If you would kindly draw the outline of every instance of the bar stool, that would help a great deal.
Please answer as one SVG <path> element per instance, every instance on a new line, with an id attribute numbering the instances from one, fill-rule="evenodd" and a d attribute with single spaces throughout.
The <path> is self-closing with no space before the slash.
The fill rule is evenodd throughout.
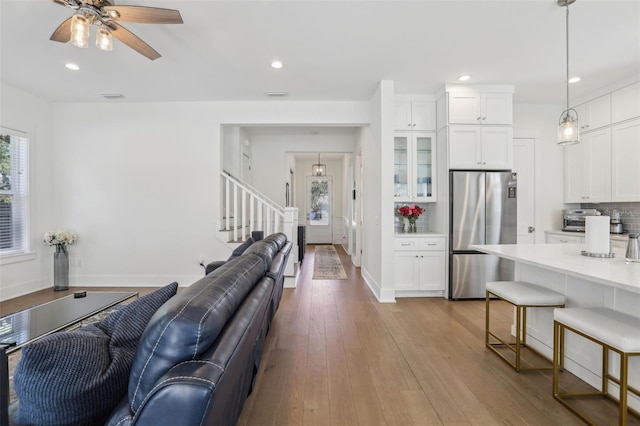
<path id="1" fill-rule="evenodd" d="M 521 366 L 521 352 L 524 347 L 552 363 L 549 359 L 534 349 L 526 345 L 526 320 L 527 308 L 548 307 L 564 307 L 566 299 L 564 295 L 537 285 L 522 281 L 495 281 L 486 283 L 486 302 L 485 345 L 513 367 L 517 372 L 531 370 L 553 369 L 553 365 L 529 367 L 525 368 Z M 509 344 L 490 330 L 490 299 L 491 295 L 508 302 L 516 308 L 516 331 L 515 342 Z M 497 349 L 497 347 L 505 347 L 515 353 L 515 363 Z M 491 336 L 498 342 L 490 342 Z"/>
<path id="2" fill-rule="evenodd" d="M 628 411 L 640 418 L 640 413 L 627 406 L 628 391 L 640 397 L 640 390 L 628 385 L 628 378 L 629 358 L 633 356 L 640 356 L 640 318 L 606 308 L 567 308 L 554 310 L 554 349 L 553 394 L 556 399 L 587 423 L 593 423 L 588 416 L 569 403 L 567 399 L 585 396 L 600 396 L 617 401 L 619 410 L 619 425 L 627 425 Z M 565 330 L 573 332 L 602 346 L 602 382 L 600 391 L 588 392 L 559 392 L 559 373 L 563 366 L 565 349 Z M 620 357 L 620 369 L 618 379 L 609 373 L 609 350 L 618 353 Z M 620 394 L 618 399 L 608 394 L 609 380 L 619 385 Z"/>

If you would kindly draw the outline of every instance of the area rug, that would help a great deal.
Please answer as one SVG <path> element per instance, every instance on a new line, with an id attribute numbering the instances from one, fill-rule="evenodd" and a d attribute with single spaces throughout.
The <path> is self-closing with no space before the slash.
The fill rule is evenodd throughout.
<path id="1" fill-rule="evenodd" d="M 342 280 L 346 280 L 347 276 L 335 248 L 331 245 L 316 245 L 315 248 L 313 279 Z"/>

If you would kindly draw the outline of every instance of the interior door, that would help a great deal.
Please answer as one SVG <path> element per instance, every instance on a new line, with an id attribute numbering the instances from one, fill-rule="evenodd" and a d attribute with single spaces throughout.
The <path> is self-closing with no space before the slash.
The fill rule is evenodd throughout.
<path id="1" fill-rule="evenodd" d="M 517 213 L 517 244 L 530 244 L 535 243 L 535 139 L 514 139 L 513 162 L 513 171 L 517 173 L 518 181 L 517 202 L 518 206 Z"/>
<path id="2" fill-rule="evenodd" d="M 332 218 L 333 214 L 332 197 L 332 178 L 328 176 L 319 177 L 315 176 L 307 176 L 306 187 L 307 200 L 306 207 L 307 216 L 306 219 L 306 236 L 307 244 L 333 244 L 333 239 Z"/>

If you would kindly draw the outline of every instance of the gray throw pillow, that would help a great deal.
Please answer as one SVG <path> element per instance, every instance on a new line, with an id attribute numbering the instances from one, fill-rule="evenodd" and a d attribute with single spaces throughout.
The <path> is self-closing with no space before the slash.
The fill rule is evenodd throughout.
<path id="1" fill-rule="evenodd" d="M 76 426 L 104 424 L 111 412 L 127 392 L 129 375 L 139 339 L 154 313 L 177 292 L 177 284 L 175 282 L 127 304 L 101 321 L 73 331 L 56 333 L 31 343 L 22 349 L 22 354 L 14 373 L 14 383 L 19 402 L 14 418 L 17 423 L 40 425 L 72 425 Z"/>

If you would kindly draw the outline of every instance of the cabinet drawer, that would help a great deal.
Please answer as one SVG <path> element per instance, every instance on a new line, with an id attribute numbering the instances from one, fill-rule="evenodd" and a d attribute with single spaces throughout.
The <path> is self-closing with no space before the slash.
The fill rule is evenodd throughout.
<path id="1" fill-rule="evenodd" d="M 419 250 L 443 251 L 445 250 L 444 238 L 426 238 L 420 240 Z"/>
<path id="2" fill-rule="evenodd" d="M 398 251 L 419 250 L 419 245 L 418 243 L 422 240 L 415 238 L 396 238 L 394 242 L 394 249 Z"/>

